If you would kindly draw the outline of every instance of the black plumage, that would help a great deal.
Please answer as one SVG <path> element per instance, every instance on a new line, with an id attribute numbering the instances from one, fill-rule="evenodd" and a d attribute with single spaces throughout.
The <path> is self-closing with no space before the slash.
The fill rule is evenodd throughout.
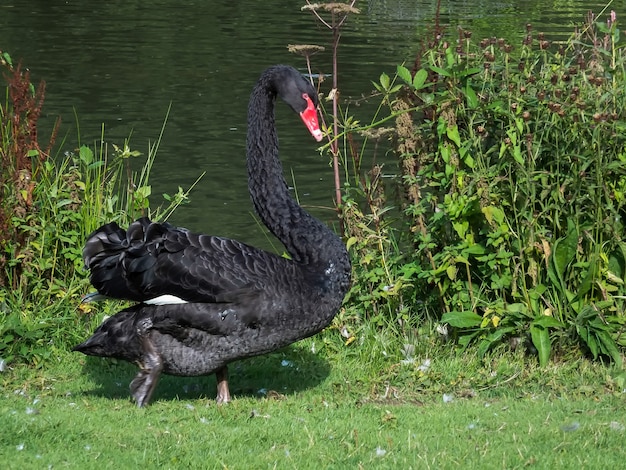
<path id="1" fill-rule="evenodd" d="M 91 355 L 118 358 L 139 364 L 140 371 L 131 384 L 131 391 L 139 406 L 147 404 L 161 373 L 185 376 L 203 375 L 215 372 L 218 378 L 217 402 L 230 401 L 227 377 L 227 364 L 235 360 L 269 352 L 319 332 L 330 323 L 337 312 L 349 287 L 351 267 L 347 251 L 340 238 L 322 223 L 303 210 L 290 196 L 278 157 L 278 142 L 274 119 L 275 97 L 279 96 L 301 116 L 315 137 L 321 139 L 316 117 L 317 96 L 313 86 L 298 72 L 289 66 L 273 66 L 263 72 L 250 97 L 248 113 L 247 149 L 249 191 L 255 208 L 263 222 L 284 245 L 291 260 L 230 239 L 194 233 L 165 223 L 155 223 L 145 218 L 136 220 L 125 231 L 115 223 L 106 224 L 89 236 L 82 255 L 91 273 L 90 280 L 101 295 L 140 302 L 106 320 L 89 339 L 73 349 Z M 161 305 L 150 304 L 150 300 L 163 295 L 175 296 L 181 303 Z"/>

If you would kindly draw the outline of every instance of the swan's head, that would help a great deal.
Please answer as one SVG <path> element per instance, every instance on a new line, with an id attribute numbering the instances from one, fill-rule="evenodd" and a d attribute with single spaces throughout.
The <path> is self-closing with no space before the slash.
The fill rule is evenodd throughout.
<path id="1" fill-rule="evenodd" d="M 316 90 L 304 76 L 294 68 L 287 66 L 280 66 L 276 68 L 276 74 L 274 82 L 276 86 L 277 93 L 293 110 L 299 114 L 302 120 L 311 134 L 318 142 L 322 140 L 323 136 L 322 132 L 319 127 L 317 111 L 318 101 L 318 96 Z"/>

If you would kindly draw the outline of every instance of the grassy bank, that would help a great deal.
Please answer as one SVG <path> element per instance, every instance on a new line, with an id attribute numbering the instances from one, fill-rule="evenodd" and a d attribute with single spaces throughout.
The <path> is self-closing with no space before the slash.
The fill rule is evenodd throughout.
<path id="1" fill-rule="evenodd" d="M 343 348 L 340 354 L 331 347 L 342 340 L 330 332 L 270 355 L 234 364 L 231 376 L 235 401 L 219 408 L 214 404 L 215 379 L 164 377 L 157 390 L 152 407 L 138 410 L 129 398 L 128 385 L 135 372 L 133 366 L 83 358 L 77 355 L 62 355 L 46 370 L 19 368 L 2 373 L 0 456 L 4 468 L 205 468 L 456 468 L 460 465 L 471 468 L 618 468 L 626 458 L 624 446 L 626 415 L 623 410 L 624 377 L 583 359 L 541 369 L 517 355 L 491 356 L 488 361 L 480 361 L 470 355 L 455 355 L 434 346 L 429 352 L 423 348 L 407 359 L 403 345 L 373 337 L 388 347 L 372 353 L 365 362 L 360 348 Z"/>

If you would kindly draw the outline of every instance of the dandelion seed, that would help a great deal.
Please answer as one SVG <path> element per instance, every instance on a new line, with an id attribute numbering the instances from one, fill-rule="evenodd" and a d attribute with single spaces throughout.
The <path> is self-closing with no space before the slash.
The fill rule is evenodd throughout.
<path id="1" fill-rule="evenodd" d="M 609 427 L 611 430 L 618 431 L 624 431 L 626 428 L 624 425 L 616 421 L 612 421 L 609 425 Z"/>
<path id="2" fill-rule="evenodd" d="M 207 418 L 203 417 L 202 416 L 199 420 L 200 422 L 204 424 L 208 424 L 209 422 L 209 420 Z"/>
<path id="3" fill-rule="evenodd" d="M 84 448 L 86 451 L 90 451 L 91 449 L 91 445 L 88 444 L 84 446 Z"/>
<path id="4" fill-rule="evenodd" d="M 443 402 L 445 403 L 449 403 L 454 401 L 454 397 L 453 394 L 445 394 L 444 392 L 443 397 Z"/>
<path id="5" fill-rule="evenodd" d="M 262 418 L 269 419 L 270 417 L 270 415 L 264 414 L 266 415 L 261 415 L 257 410 L 253 409 L 251 412 L 249 419 L 250 418 Z"/>
<path id="6" fill-rule="evenodd" d="M 196 408 L 191 404 L 186 404 L 186 408 L 189 410 L 193 410 Z"/>
<path id="7" fill-rule="evenodd" d="M 472 430 L 476 428 L 477 426 L 477 424 L 475 423 L 470 423 L 467 427 L 468 430 Z"/>
<path id="8" fill-rule="evenodd" d="M 402 349 L 402 353 L 406 358 L 410 358 L 414 356 L 415 352 L 415 346 L 411 344 L 404 344 Z"/>
<path id="9" fill-rule="evenodd" d="M 577 431 L 580 427 L 580 423 L 576 421 L 575 421 L 571 423 L 563 426 L 561 428 L 562 431 L 567 432 L 572 432 Z"/>
<path id="10" fill-rule="evenodd" d="M 0 359 L 0 372 L 4 372 L 6 369 L 6 363 L 5 359 L 1 358 Z"/>
<path id="11" fill-rule="evenodd" d="M 69 405 L 68 406 L 72 407 L 76 407 L 77 406 L 75 402 L 71 402 L 67 404 Z"/>
<path id="12" fill-rule="evenodd" d="M 286 367 L 293 367 L 293 362 L 288 360 L 282 360 L 281 362 L 281 366 Z"/>
<path id="13" fill-rule="evenodd" d="M 431 360 L 427 358 L 422 363 L 417 369 L 422 372 L 425 373 L 428 371 L 431 365 Z"/>
<path id="14" fill-rule="evenodd" d="M 446 324 L 440 324 L 436 326 L 436 330 L 438 334 L 442 336 L 444 340 L 447 340 L 449 335 L 449 333 L 448 328 Z"/>
<path id="15" fill-rule="evenodd" d="M 382 447 L 377 447 L 375 451 L 376 457 L 383 457 L 385 454 L 386 456 L 387 451 L 381 448 Z"/>
<path id="16" fill-rule="evenodd" d="M 310 351 L 311 349 L 311 353 L 315 354 L 316 352 L 316 347 L 315 342 L 313 342 Z"/>
<path id="17" fill-rule="evenodd" d="M 24 443 L 21 443 L 17 445 L 16 448 L 17 451 L 21 451 L 23 450 L 25 446 Z"/>
<path id="18" fill-rule="evenodd" d="M 29 407 L 27 407 L 25 411 L 26 414 L 29 415 L 34 415 L 39 414 L 39 411 L 37 409 Z"/>
<path id="19" fill-rule="evenodd" d="M 40 402 L 40 399 L 38 398 L 36 398 L 34 399 L 32 404 L 35 405 Z"/>

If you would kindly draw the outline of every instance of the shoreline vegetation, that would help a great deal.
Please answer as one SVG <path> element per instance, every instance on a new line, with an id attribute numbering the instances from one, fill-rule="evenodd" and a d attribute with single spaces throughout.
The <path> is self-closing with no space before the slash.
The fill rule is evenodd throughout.
<path id="1" fill-rule="evenodd" d="M 332 162 L 338 184 L 334 196 L 340 228 L 353 260 L 353 285 L 331 327 L 320 334 L 282 350 L 235 364 L 238 388 L 227 408 L 211 405 L 214 378 L 164 378 L 150 409 L 136 411 L 127 397 L 132 369 L 119 362 L 74 356 L 68 351 L 121 305 L 116 302 L 82 305 L 79 300 L 90 289 L 80 254 L 86 236 L 103 223 L 114 220 L 124 227 L 143 214 L 162 221 L 179 205 L 189 203 L 191 187 L 166 196 L 157 208 L 149 178 L 161 137 L 142 154 L 125 143 L 109 144 L 104 133 L 94 145 L 74 145 L 67 139 L 37 135 L 37 123 L 45 98 L 45 84 L 31 84 L 28 71 L 0 50 L 6 92 L 0 102 L 0 406 L 2 417 L 0 459 L 11 468 L 110 466 L 249 468 L 251 464 L 278 468 L 307 467 L 446 468 L 469 463 L 483 468 L 554 467 L 614 468 L 624 461 L 626 371 L 622 365 L 626 343 L 626 93 L 626 51 L 615 14 L 599 19 L 590 14 L 565 43 L 553 44 L 529 24 L 520 45 L 496 38 L 473 38 L 471 31 L 444 31 L 436 18 L 417 55 L 392 71 L 382 72 L 370 97 L 381 103 L 369 124 L 350 118 L 350 103 L 340 99 L 341 83 L 319 83 L 328 138 L 321 151 Z M 305 10 L 328 29 L 334 53 L 333 80 L 337 77 L 341 27 L 357 12 L 358 2 L 319 4 L 307 3 Z M 316 45 L 288 46 L 314 71 Z M 376 155 L 394 154 L 398 167 L 376 164 Z M 139 171 L 130 160 L 145 160 Z"/>

